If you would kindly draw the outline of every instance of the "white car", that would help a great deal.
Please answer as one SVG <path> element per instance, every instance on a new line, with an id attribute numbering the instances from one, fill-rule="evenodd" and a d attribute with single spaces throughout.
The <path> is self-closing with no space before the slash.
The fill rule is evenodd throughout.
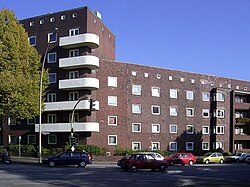
<path id="1" fill-rule="evenodd" d="M 226 160 L 228 161 L 226 162 L 238 162 L 236 163 L 240 162 L 244 162 L 246 158 L 250 157 L 250 153 L 237 153 L 231 156 L 228 156 Z"/>
<path id="2" fill-rule="evenodd" d="M 245 160 L 246 163 L 250 164 L 250 157 L 247 157 Z"/>

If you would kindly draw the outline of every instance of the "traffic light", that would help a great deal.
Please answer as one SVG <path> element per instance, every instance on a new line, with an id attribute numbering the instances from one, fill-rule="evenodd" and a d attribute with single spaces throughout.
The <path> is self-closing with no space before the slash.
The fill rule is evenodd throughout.
<path id="1" fill-rule="evenodd" d="M 76 145 L 77 143 L 77 138 L 75 137 L 71 137 L 71 145 Z"/>

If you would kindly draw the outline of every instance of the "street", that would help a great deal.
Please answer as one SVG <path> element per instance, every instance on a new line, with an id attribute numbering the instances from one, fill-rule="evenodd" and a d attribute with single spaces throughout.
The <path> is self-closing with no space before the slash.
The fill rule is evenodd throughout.
<path id="1" fill-rule="evenodd" d="M 217 186 L 249 186 L 250 182 L 250 165 L 243 163 L 239 164 L 217 164 L 186 166 L 172 166 L 168 168 L 167 172 L 152 171 L 146 170 L 135 172 L 125 172 L 114 164 L 97 164 L 87 165 L 86 168 L 81 168 L 73 166 L 60 166 L 52 168 L 47 166 L 15 164 L 10 165 L 0 164 L 0 174 L 1 186 L 23 186 L 27 187 L 34 186 L 69 186 L 73 187 L 84 186 L 141 186 Z"/>

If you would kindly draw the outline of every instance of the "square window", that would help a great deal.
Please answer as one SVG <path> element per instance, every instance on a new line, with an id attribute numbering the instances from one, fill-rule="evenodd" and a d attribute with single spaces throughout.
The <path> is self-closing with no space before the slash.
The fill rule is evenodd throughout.
<path id="1" fill-rule="evenodd" d="M 73 50 L 69 50 L 69 57 L 76 57 L 80 55 L 79 53 L 79 49 L 71 49 Z"/>
<path id="2" fill-rule="evenodd" d="M 193 125 L 187 125 L 186 128 L 186 133 L 189 134 L 193 134 L 194 133 L 194 129 Z"/>
<path id="3" fill-rule="evenodd" d="M 148 73 L 144 73 L 144 77 L 147 77 L 145 78 L 149 77 L 149 74 Z"/>
<path id="4" fill-rule="evenodd" d="M 135 95 L 141 95 L 141 86 L 139 85 L 132 85 L 132 94 Z"/>
<path id="5" fill-rule="evenodd" d="M 210 93 L 206 92 L 202 93 L 202 100 L 205 101 L 209 101 L 210 99 Z"/>
<path id="6" fill-rule="evenodd" d="M 191 100 L 195 99 L 194 98 L 194 94 L 193 91 L 187 91 L 186 94 L 186 99 Z"/>
<path id="7" fill-rule="evenodd" d="M 194 109 L 192 108 L 186 108 L 186 115 L 189 117 L 193 117 L 194 115 Z"/>
<path id="8" fill-rule="evenodd" d="M 132 73 L 132 76 L 136 76 L 137 74 L 137 72 L 135 71 L 130 72 Z"/>
<path id="9" fill-rule="evenodd" d="M 177 90 L 175 89 L 170 89 L 170 98 L 177 98 Z"/>
<path id="10" fill-rule="evenodd" d="M 202 117 L 205 118 L 209 118 L 209 112 L 210 114 L 209 109 L 203 109 L 202 112 Z"/>
<path id="11" fill-rule="evenodd" d="M 47 118 L 47 122 L 50 123 L 56 123 L 57 120 L 55 119 L 57 118 L 56 114 L 48 114 Z"/>
<path id="12" fill-rule="evenodd" d="M 213 149 L 220 149 L 224 150 L 224 143 L 222 142 L 214 142 L 213 145 Z"/>
<path id="13" fill-rule="evenodd" d="M 35 46 L 36 44 L 36 36 L 32 36 L 28 38 L 31 46 Z"/>
<path id="14" fill-rule="evenodd" d="M 48 144 L 57 144 L 57 138 L 56 134 L 49 134 L 48 137 Z"/>
<path id="15" fill-rule="evenodd" d="M 177 116 L 178 111 L 177 107 L 170 107 L 170 116 Z"/>
<path id="16" fill-rule="evenodd" d="M 66 18 L 66 16 L 65 15 L 61 15 L 61 20 L 65 20 Z"/>
<path id="17" fill-rule="evenodd" d="M 117 87 L 117 77 L 114 77 L 108 76 L 108 86 L 111 87 Z"/>
<path id="18" fill-rule="evenodd" d="M 202 150 L 209 150 L 209 142 L 202 142 Z"/>
<path id="19" fill-rule="evenodd" d="M 15 136 L 11 135 L 10 138 L 10 144 L 17 144 L 18 142 L 18 136 Z"/>
<path id="20" fill-rule="evenodd" d="M 191 83 L 195 83 L 195 80 L 193 79 L 191 79 Z"/>
<path id="21" fill-rule="evenodd" d="M 52 43 L 57 42 L 57 33 L 53 32 L 55 33 L 49 33 L 48 36 L 48 43 Z"/>
<path id="22" fill-rule="evenodd" d="M 169 80 L 173 80 L 173 77 L 171 76 L 169 76 Z"/>
<path id="23" fill-rule="evenodd" d="M 214 134 L 224 134 L 224 126 L 215 126 L 214 129 Z"/>
<path id="24" fill-rule="evenodd" d="M 132 104 L 132 113 L 141 113 L 141 105 L 139 104 Z"/>
<path id="25" fill-rule="evenodd" d="M 108 96 L 108 105 L 111 106 L 117 106 L 117 96 Z"/>
<path id="26" fill-rule="evenodd" d="M 56 102 L 56 93 L 48 93 L 47 96 L 47 102 Z"/>
<path id="27" fill-rule="evenodd" d="M 48 78 L 49 82 L 50 83 L 56 83 L 56 73 L 49 73 L 48 77 L 49 76 Z"/>
<path id="28" fill-rule="evenodd" d="M 220 101 L 224 102 L 225 98 L 224 99 L 224 94 L 222 93 L 215 93 L 214 96 L 214 101 Z"/>
<path id="29" fill-rule="evenodd" d="M 132 132 L 141 132 L 141 123 L 132 123 Z"/>
<path id="30" fill-rule="evenodd" d="M 202 134 L 209 134 L 209 126 L 203 126 L 202 129 Z"/>
<path id="31" fill-rule="evenodd" d="M 159 150 L 160 150 L 160 142 L 153 142 L 152 141 L 151 146 L 152 151 Z"/>
<path id="32" fill-rule="evenodd" d="M 171 124 L 169 125 L 170 131 L 170 133 L 177 133 L 177 125 L 173 124 Z"/>
<path id="33" fill-rule="evenodd" d="M 174 151 L 177 150 L 177 142 L 170 142 L 169 145 L 169 149 L 170 151 Z"/>
<path id="34" fill-rule="evenodd" d="M 108 145 L 117 145 L 117 135 L 108 135 Z"/>
<path id="35" fill-rule="evenodd" d="M 132 142 L 132 150 L 141 150 L 141 142 Z"/>
<path id="36" fill-rule="evenodd" d="M 152 124 L 152 133 L 160 133 L 160 124 Z"/>
<path id="37" fill-rule="evenodd" d="M 238 86 L 236 86 L 236 89 L 240 89 L 240 87 Z"/>
<path id="38" fill-rule="evenodd" d="M 74 101 L 78 100 L 79 96 L 79 92 L 77 91 L 73 92 L 69 92 L 69 101 Z"/>
<path id="39" fill-rule="evenodd" d="M 36 144 L 36 135 L 28 135 L 28 142 L 26 143 L 31 144 Z"/>
<path id="40" fill-rule="evenodd" d="M 55 52 L 51 53 L 48 53 L 47 60 L 48 63 L 55 63 L 57 60 L 57 53 Z"/>
<path id="41" fill-rule="evenodd" d="M 108 116 L 108 125 L 118 126 L 117 125 L 117 116 Z"/>
<path id="42" fill-rule="evenodd" d="M 69 79 L 74 79 L 79 78 L 79 71 L 69 71 Z"/>
<path id="43" fill-rule="evenodd" d="M 214 115 L 215 117 L 220 118 L 224 118 L 225 114 L 225 110 L 221 109 L 216 109 Z"/>
<path id="44" fill-rule="evenodd" d="M 31 119 L 27 119 L 27 124 L 30 125 L 34 125 L 36 122 L 35 118 Z"/>
<path id="45" fill-rule="evenodd" d="M 194 150 L 194 142 L 186 142 L 186 149 L 187 151 L 191 151 Z"/>
<path id="46" fill-rule="evenodd" d="M 80 34 L 79 29 L 80 28 L 73 28 L 75 29 L 70 29 L 69 32 L 69 36 L 73 36 L 78 35 Z"/>
<path id="47" fill-rule="evenodd" d="M 153 98 L 154 97 L 160 97 L 160 88 L 156 87 L 152 87 L 151 90 Z"/>
<path id="48" fill-rule="evenodd" d="M 160 113 L 160 106 L 158 106 L 152 105 L 151 108 L 152 114 L 157 115 L 161 114 Z"/>
<path id="49" fill-rule="evenodd" d="M 183 82 L 185 81 L 185 78 L 180 78 L 180 81 Z"/>

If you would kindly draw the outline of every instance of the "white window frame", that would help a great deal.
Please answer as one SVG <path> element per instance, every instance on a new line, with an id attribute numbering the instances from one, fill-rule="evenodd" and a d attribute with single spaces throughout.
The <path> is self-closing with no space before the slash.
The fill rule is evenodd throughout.
<path id="1" fill-rule="evenodd" d="M 108 105 L 111 106 L 117 106 L 117 96 L 108 96 Z"/>
<path id="2" fill-rule="evenodd" d="M 194 108 L 186 108 L 186 116 L 189 117 L 193 117 L 194 115 Z M 191 113 L 190 114 L 190 112 L 191 112 Z"/>
<path id="3" fill-rule="evenodd" d="M 47 102 L 56 102 L 56 93 L 47 93 Z"/>
<path id="4" fill-rule="evenodd" d="M 225 118 L 225 110 L 223 109 L 216 109 L 214 115 L 214 117 L 221 118 Z"/>
<path id="5" fill-rule="evenodd" d="M 141 142 L 137 141 L 133 141 L 132 144 L 132 150 L 135 150 L 133 151 L 137 150 L 141 150 Z M 135 146 L 137 147 L 139 148 L 135 148 Z"/>
<path id="6" fill-rule="evenodd" d="M 57 135 L 55 134 L 49 134 L 48 137 L 48 144 L 53 144 L 53 145 L 57 144 Z M 53 142 L 50 141 L 50 137 L 54 137 L 55 141 Z"/>
<path id="7" fill-rule="evenodd" d="M 214 126 L 213 132 L 215 133 L 213 134 L 224 134 L 225 132 L 225 126 L 221 125 L 217 125 L 219 126 Z"/>
<path id="8" fill-rule="evenodd" d="M 36 135 L 31 134 L 27 136 L 27 143 L 30 144 L 36 144 Z M 30 142 L 32 141 L 29 139 L 34 138 L 34 142 Z"/>
<path id="9" fill-rule="evenodd" d="M 151 124 L 151 132 L 154 133 L 160 133 L 160 124 Z"/>
<path id="10" fill-rule="evenodd" d="M 194 125 L 188 124 L 190 125 L 186 125 L 186 133 L 189 134 L 194 134 Z M 188 130 L 191 129 L 191 131 Z M 189 127 L 190 127 L 190 128 L 189 129 Z"/>
<path id="11" fill-rule="evenodd" d="M 69 50 L 69 57 L 71 58 L 72 57 L 76 57 L 80 55 L 79 49 L 71 49 L 73 50 Z"/>
<path id="12" fill-rule="evenodd" d="M 132 85 L 132 94 L 135 95 L 141 95 L 141 85 Z"/>
<path id="13" fill-rule="evenodd" d="M 169 142 L 169 150 L 171 151 L 175 151 L 179 148 L 176 146 L 178 146 L 177 142 Z M 175 145 L 175 148 L 172 148 L 172 145 Z"/>
<path id="14" fill-rule="evenodd" d="M 202 142 L 202 150 L 209 150 L 209 142 Z"/>
<path id="15" fill-rule="evenodd" d="M 49 73 L 48 75 L 49 83 L 56 83 L 57 82 L 57 78 L 56 73 Z"/>
<path id="16" fill-rule="evenodd" d="M 47 123 L 56 123 L 57 121 L 57 115 L 55 114 L 48 114 L 47 117 Z"/>
<path id="17" fill-rule="evenodd" d="M 54 33 L 48 33 L 48 38 L 47 42 L 49 43 L 53 43 L 57 42 L 57 33 L 53 32 Z M 56 35 L 55 36 L 55 37 L 52 36 Z M 53 40 L 52 41 L 52 39 L 53 39 Z"/>
<path id="18" fill-rule="evenodd" d="M 224 93 L 216 92 L 218 93 L 214 93 L 214 101 L 218 101 L 223 102 L 225 101 L 225 97 Z"/>
<path id="19" fill-rule="evenodd" d="M 72 28 L 74 29 L 69 29 L 69 36 L 73 36 L 81 34 L 80 33 L 79 28 Z"/>
<path id="20" fill-rule="evenodd" d="M 171 106 L 170 109 L 170 116 L 177 116 L 178 114 L 178 108 L 176 107 Z"/>
<path id="21" fill-rule="evenodd" d="M 47 63 L 56 63 L 57 61 L 57 53 L 55 52 L 50 52 L 52 53 L 48 53 L 47 58 Z M 52 59 L 49 57 L 53 57 L 53 60 L 49 60 Z"/>
<path id="22" fill-rule="evenodd" d="M 186 151 L 193 151 L 194 149 L 194 142 L 186 142 Z"/>
<path id="23" fill-rule="evenodd" d="M 69 71 L 69 79 L 75 79 L 79 78 L 79 71 Z"/>
<path id="24" fill-rule="evenodd" d="M 210 116 L 210 110 L 208 109 L 202 109 L 202 117 L 205 118 L 209 118 Z M 205 115 L 203 114 L 207 114 L 207 116 Z"/>
<path id="25" fill-rule="evenodd" d="M 151 149 L 152 151 L 159 150 L 160 150 L 160 142 L 151 142 Z M 155 146 L 156 144 L 156 148 Z"/>
<path id="26" fill-rule="evenodd" d="M 202 95 L 202 100 L 205 101 L 210 101 L 210 93 L 208 92 L 203 92 Z"/>
<path id="27" fill-rule="evenodd" d="M 202 126 L 202 134 L 209 134 L 209 130 L 210 132 L 209 128 L 210 130 L 209 126 Z"/>
<path id="28" fill-rule="evenodd" d="M 158 87 L 151 87 L 151 93 L 152 97 L 160 97 L 160 88 Z"/>
<path id="29" fill-rule="evenodd" d="M 186 99 L 189 100 L 193 100 L 194 98 L 194 92 L 192 91 L 186 91 Z"/>
<path id="30" fill-rule="evenodd" d="M 177 127 L 177 125 L 175 124 L 171 124 L 170 123 L 169 128 L 170 133 L 175 133 L 176 134 L 178 130 Z M 172 131 L 172 127 L 176 129 L 175 131 Z"/>
<path id="31" fill-rule="evenodd" d="M 117 87 L 117 77 L 108 76 L 108 86 L 111 87 Z"/>
<path id="32" fill-rule="evenodd" d="M 170 98 L 174 98 L 174 99 L 178 98 L 178 93 L 177 89 L 170 89 Z"/>
<path id="33" fill-rule="evenodd" d="M 36 44 L 36 38 L 38 37 L 34 36 L 31 36 L 27 39 L 29 39 L 30 46 L 35 46 Z M 31 43 L 32 39 L 34 39 L 34 42 Z"/>
<path id="34" fill-rule="evenodd" d="M 117 145 L 117 135 L 108 135 L 108 145 Z M 113 139 L 114 137 L 115 141 L 114 143 L 110 141 L 112 137 Z"/>
<path id="35" fill-rule="evenodd" d="M 132 132 L 137 132 L 135 133 L 141 132 L 141 123 L 132 123 Z M 139 130 L 137 131 L 133 128 L 136 126 L 140 127 L 139 128 Z"/>
<path id="36" fill-rule="evenodd" d="M 117 122 L 118 124 L 117 120 L 117 116 L 108 116 L 108 125 L 115 126 L 117 126 Z M 110 123 L 111 121 L 111 119 L 115 119 L 115 123 Z"/>
<path id="37" fill-rule="evenodd" d="M 75 92 L 69 92 L 69 101 L 74 101 L 78 100 L 79 96 L 79 92 L 77 91 L 73 91 Z"/>
<path id="38" fill-rule="evenodd" d="M 160 115 L 160 106 L 156 105 L 152 105 L 151 108 L 151 113 L 154 115 Z M 158 112 L 155 113 L 154 110 L 154 108 L 158 108 Z"/>
<path id="39" fill-rule="evenodd" d="M 224 150 L 224 143 L 222 142 L 213 142 L 213 149 L 217 149 L 222 148 L 220 149 Z"/>
<path id="40" fill-rule="evenodd" d="M 132 113 L 135 114 L 140 114 L 142 110 L 141 105 L 142 104 L 132 104 Z"/>

